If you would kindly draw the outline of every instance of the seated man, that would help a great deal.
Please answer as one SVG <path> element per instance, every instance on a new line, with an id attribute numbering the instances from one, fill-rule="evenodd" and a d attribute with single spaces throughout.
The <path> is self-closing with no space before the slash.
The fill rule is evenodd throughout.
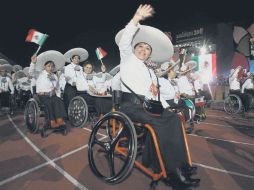
<path id="1" fill-rule="evenodd" d="M 242 78 L 242 74 L 241 73 L 242 68 L 243 67 L 239 66 L 235 69 L 231 69 L 229 77 L 229 87 L 230 91 L 229 89 L 230 94 L 234 94 L 240 97 L 241 100 L 246 110 L 247 110 L 249 106 L 248 103 L 246 95 L 247 94 L 241 93 L 241 89 L 240 82 Z"/>
<path id="2" fill-rule="evenodd" d="M 190 82 L 192 79 L 191 75 L 191 71 L 196 67 L 191 64 L 193 64 L 197 62 L 190 61 L 186 63 L 185 64 L 185 65 L 181 67 L 181 69 L 179 73 L 178 79 L 176 80 L 179 91 L 181 96 L 182 96 L 189 99 L 194 99 L 195 97 L 195 93 L 193 84 Z"/>
<path id="3" fill-rule="evenodd" d="M 193 171 L 187 150 L 188 145 L 184 135 L 181 122 L 179 118 L 176 114 L 171 112 L 166 109 L 160 114 L 155 115 L 148 112 L 143 106 L 141 99 L 150 99 L 159 101 L 160 100 L 164 108 L 170 107 L 163 98 L 159 98 L 158 80 L 153 70 L 148 68 L 144 62 L 148 60 L 149 58 L 155 62 L 164 62 L 170 59 L 173 53 L 173 45 L 167 36 L 162 32 L 156 28 L 140 25 L 139 22 L 153 15 L 153 8 L 149 5 L 140 5 L 130 22 L 126 25 L 125 29 L 120 31 L 116 36 L 116 42 L 119 47 L 121 60 L 120 65 L 121 88 L 123 93 L 120 111 L 124 112 L 133 122 L 139 122 L 151 125 L 157 137 L 160 150 L 167 174 L 174 180 L 184 185 L 191 186 L 195 186 L 199 184 L 200 180 L 190 178 L 190 175 L 184 173 L 184 170 Z M 155 171 L 160 171 L 159 165 L 151 135 L 147 134 L 145 142 L 145 145 L 142 157 L 143 164 L 147 167 L 151 168 Z"/>
<path id="4" fill-rule="evenodd" d="M 111 86 L 111 80 L 112 76 L 110 74 L 106 73 L 106 67 L 103 63 L 101 66 L 101 71 L 103 72 L 97 73 L 94 72 L 93 66 L 90 62 L 86 62 L 83 66 L 84 76 L 83 81 L 85 78 L 86 82 L 82 82 L 82 84 L 86 84 L 87 82 L 88 87 L 88 91 L 94 100 L 94 104 L 96 109 L 97 114 L 100 115 L 108 113 L 111 110 L 112 106 L 112 101 L 111 97 L 105 97 L 108 93 L 109 90 Z"/>
<path id="5" fill-rule="evenodd" d="M 161 97 L 165 99 L 169 105 L 170 106 L 169 109 L 173 109 L 180 110 L 183 112 L 185 121 L 187 121 L 191 118 L 190 114 L 191 112 L 184 102 L 180 97 L 180 93 L 179 92 L 178 87 L 175 81 L 177 67 L 177 63 L 171 64 L 166 62 L 161 66 L 163 67 L 165 66 L 165 70 L 168 70 L 167 76 L 164 77 L 166 78 L 159 78 L 159 82 L 160 86 Z M 169 71 L 168 68 L 171 68 Z M 164 69 L 162 69 L 162 73 L 163 71 Z"/>
<path id="6" fill-rule="evenodd" d="M 241 88 L 241 93 L 248 92 L 252 92 L 253 94 L 254 90 L 253 77 L 253 73 L 252 75 L 249 71 L 247 74 L 247 76 L 244 80 Z"/>
<path id="7" fill-rule="evenodd" d="M 13 112 L 10 102 L 11 104 L 10 94 L 13 98 L 14 93 L 14 89 L 13 84 L 10 78 L 10 77 L 7 76 L 7 72 L 11 72 L 12 68 L 13 67 L 9 64 L 2 64 L 4 65 L 0 65 L 0 106 L 2 107 L 6 107 L 11 108 L 11 115 Z"/>
<path id="8" fill-rule="evenodd" d="M 254 105 L 251 104 L 253 104 L 254 92 L 253 75 L 249 72 L 248 71 L 247 76 L 243 81 L 243 83 L 241 89 L 242 96 L 244 96 L 245 108 L 247 110 L 249 110 L 249 108 L 253 108 Z"/>
<path id="9" fill-rule="evenodd" d="M 15 88 L 17 93 L 19 97 L 19 102 L 18 102 L 20 106 L 25 106 L 26 102 L 28 101 L 31 96 L 31 80 L 25 75 L 23 71 L 18 71 L 16 74 L 17 82 Z"/>
<path id="10" fill-rule="evenodd" d="M 82 85 L 83 80 L 79 80 L 85 77 L 83 75 L 83 70 L 81 66 L 80 67 L 80 62 L 86 61 L 87 60 L 89 55 L 88 54 L 87 50 L 82 48 L 73 48 L 68 51 L 64 54 L 66 61 L 66 62 L 71 63 L 66 66 L 65 65 L 64 75 L 66 82 L 63 95 L 63 98 L 65 105 L 66 110 L 68 110 L 69 102 L 70 104 L 71 99 L 75 97 L 77 93 L 77 91 L 86 91 L 88 90 L 88 86 L 86 81 L 84 81 L 85 83 L 86 84 Z"/>
<path id="11" fill-rule="evenodd" d="M 58 80 L 57 76 L 52 72 L 54 72 L 58 70 L 64 66 L 65 62 L 64 56 L 59 52 L 51 50 L 52 51 L 48 51 L 44 52 L 38 56 L 38 60 L 35 66 L 36 66 L 36 70 L 41 71 L 40 75 L 36 81 L 36 93 L 38 96 L 42 104 L 46 105 L 48 111 L 50 123 L 51 128 L 66 127 L 64 119 L 68 116 L 65 110 L 63 101 L 60 97 L 60 92 Z M 36 57 L 35 60 L 33 61 L 36 61 Z"/>

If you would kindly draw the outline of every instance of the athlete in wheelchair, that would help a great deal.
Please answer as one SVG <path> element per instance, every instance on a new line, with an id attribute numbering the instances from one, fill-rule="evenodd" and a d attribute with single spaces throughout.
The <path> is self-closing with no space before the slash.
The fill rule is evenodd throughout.
<path id="1" fill-rule="evenodd" d="M 31 88 L 31 81 L 27 76 L 21 69 L 20 71 L 18 71 L 13 75 L 15 82 L 15 102 L 18 108 L 19 107 L 24 108 L 26 104 L 27 101 L 32 97 Z"/>
<path id="2" fill-rule="evenodd" d="M 184 123 L 185 129 L 187 133 L 191 133 L 192 132 L 194 128 L 194 124 L 193 120 L 195 113 L 195 107 L 189 99 L 184 99 L 180 97 L 180 93 L 178 89 L 178 87 L 175 81 L 176 76 L 176 72 L 178 69 L 178 65 L 181 61 L 174 62 L 172 59 L 172 63 L 166 62 L 161 65 L 161 67 L 160 72 L 156 74 L 162 77 L 162 74 L 166 74 L 166 76 L 164 75 L 165 78 L 160 77 L 159 80 L 160 90 L 162 98 L 166 100 L 169 105 L 169 110 L 173 111 L 179 114 L 183 123 Z"/>
<path id="3" fill-rule="evenodd" d="M 158 93 L 157 80 L 153 70 L 147 68 L 144 63 L 149 57 L 156 62 L 164 62 L 170 59 L 173 53 L 173 47 L 170 40 L 164 33 L 153 27 L 138 25 L 138 23 L 153 14 L 153 8 L 149 5 L 141 5 L 126 28 L 119 32 L 116 37 L 116 41 L 119 47 L 121 57 L 120 70 L 122 94 L 122 99 L 119 111 L 110 112 L 97 122 L 92 131 L 89 142 L 89 149 L 88 153 L 90 166 L 95 175 L 108 183 L 119 183 L 127 177 L 134 165 L 153 178 L 153 188 L 160 178 L 169 178 L 186 186 L 195 186 L 199 184 L 200 179 L 192 179 L 190 176 L 196 168 L 192 166 L 190 155 L 188 150 L 188 146 L 181 120 L 178 115 L 165 109 L 160 109 L 161 112 L 153 113 L 149 113 L 149 103 L 153 103 L 159 105 L 158 100 Z M 138 154 L 137 147 L 137 141 L 138 137 L 143 137 L 144 147 L 142 154 L 142 163 L 136 159 Z M 101 129 L 106 129 L 107 138 L 103 139 L 98 136 Z M 106 158 L 108 165 L 108 171 L 102 171 L 105 166 L 101 164 L 103 158 Z M 136 134 L 134 123 L 140 128 L 141 133 Z M 148 102 L 145 110 L 142 101 Z M 168 104 L 161 99 L 163 106 Z M 121 158 L 123 162 L 118 161 L 117 157 Z M 144 100 L 145 97 L 153 100 Z M 105 157 L 99 157 L 103 153 Z M 119 162 L 123 164 L 119 166 Z M 162 49 L 165 51 L 158 51 Z"/>
<path id="4" fill-rule="evenodd" d="M 108 108 L 107 104 L 100 104 L 94 92 L 99 92 L 98 87 L 96 90 L 96 86 L 100 81 L 98 78 L 96 73 L 93 73 L 93 68 L 92 64 L 88 62 L 84 63 L 83 69 L 80 65 L 80 61 L 85 61 L 88 57 L 88 53 L 85 49 L 81 48 L 75 48 L 66 52 L 65 55 L 66 61 L 71 63 L 65 67 L 65 73 L 66 83 L 64 93 L 64 101 L 66 106 L 68 110 L 68 114 L 69 120 L 72 126 L 79 127 L 84 127 L 85 123 L 86 123 L 88 118 L 93 120 L 94 115 L 100 114 L 99 108 Z M 104 75 L 106 68 L 104 65 L 101 66 L 102 71 L 101 75 Z M 106 102 L 110 102 L 110 109 L 111 107 L 111 99 Z M 97 94 L 98 96 L 101 94 Z"/>
<path id="5" fill-rule="evenodd" d="M 193 78 L 193 74 L 192 72 L 195 68 L 197 64 L 195 61 L 188 61 L 182 66 L 180 71 L 178 73 L 178 77 L 176 80 L 177 85 L 180 93 L 181 98 L 185 103 L 186 106 L 190 108 L 191 113 L 190 113 L 192 121 L 196 121 L 197 123 L 204 120 L 206 116 L 204 107 L 205 103 L 203 97 L 198 96 L 197 97 L 194 89 L 194 85 L 192 83 Z"/>
<path id="6" fill-rule="evenodd" d="M 47 130 L 56 131 L 62 131 L 65 136 L 67 133 L 67 128 L 64 120 L 67 116 L 65 111 L 64 104 L 60 97 L 60 93 L 57 76 L 52 72 L 55 72 L 64 66 L 65 62 L 64 56 L 58 51 L 51 50 L 41 53 L 38 57 L 34 56 L 32 58 L 32 63 L 35 64 L 35 70 L 40 71 L 40 75 L 36 80 L 36 92 L 33 96 L 27 103 L 25 109 L 25 121 L 28 128 L 31 132 L 36 133 L 39 129 L 42 137 L 47 137 Z M 39 120 L 40 116 L 44 118 L 43 128 L 39 128 Z"/>
<path id="7" fill-rule="evenodd" d="M 241 91 L 240 81 L 242 78 L 240 75 L 242 68 L 241 66 L 236 67 L 238 68 L 232 69 L 231 69 L 229 77 L 229 85 L 230 89 L 228 97 L 225 98 L 224 103 L 224 109 L 226 113 L 231 114 L 235 114 L 242 113 L 242 114 L 249 109 L 249 105 L 248 101 L 251 101 L 248 99 L 251 99 L 251 96 L 245 93 L 243 93 Z M 243 92 L 245 88 L 243 88 Z"/>
<path id="8" fill-rule="evenodd" d="M 10 77 L 9 78 L 8 73 L 11 73 L 12 69 L 12 67 L 6 60 L 2 59 L 0 59 L 0 107 L 2 112 L 7 113 L 13 114 L 14 104 L 14 87 Z"/>

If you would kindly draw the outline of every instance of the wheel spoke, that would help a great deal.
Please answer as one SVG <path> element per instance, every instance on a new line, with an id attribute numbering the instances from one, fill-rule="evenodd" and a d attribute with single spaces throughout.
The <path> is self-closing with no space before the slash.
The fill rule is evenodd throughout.
<path id="1" fill-rule="evenodd" d="M 107 133 L 110 140 L 111 142 L 113 140 L 110 128 L 111 128 L 110 121 L 111 120 L 108 120 L 106 128 Z"/>
<path id="2" fill-rule="evenodd" d="M 102 148 L 106 150 L 105 145 L 106 144 L 96 139 L 96 138 L 95 136 L 93 144 L 97 144 L 102 147 Z"/>
<path id="3" fill-rule="evenodd" d="M 111 177 L 115 176 L 115 172 L 114 161 L 114 151 L 112 151 L 106 155 L 108 155 L 108 160 L 110 171 L 110 175 Z"/>
<path id="4" fill-rule="evenodd" d="M 116 144 L 124 133 L 123 128 L 120 128 L 115 138 L 112 140 L 111 144 L 114 148 Z"/>

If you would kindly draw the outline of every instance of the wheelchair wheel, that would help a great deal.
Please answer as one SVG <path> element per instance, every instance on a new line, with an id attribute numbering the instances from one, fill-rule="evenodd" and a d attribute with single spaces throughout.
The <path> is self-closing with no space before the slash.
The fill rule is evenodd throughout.
<path id="1" fill-rule="evenodd" d="M 110 112 L 97 122 L 93 128 L 92 132 L 90 136 L 88 147 L 88 153 L 89 165 L 93 173 L 99 178 L 110 184 L 114 184 L 118 183 L 122 181 L 128 176 L 132 169 L 136 158 L 137 152 L 137 137 L 135 129 L 133 124 L 127 116 L 121 112 Z M 101 133 L 106 133 L 106 134 L 103 138 L 99 139 Z"/>
<path id="2" fill-rule="evenodd" d="M 24 119 L 27 127 L 30 131 L 30 132 L 34 133 L 38 133 L 37 132 L 39 128 L 38 121 L 39 116 L 38 114 L 39 106 L 38 108 L 38 104 L 33 98 L 29 100 L 26 105 L 24 113 Z"/>
<path id="3" fill-rule="evenodd" d="M 243 111 L 242 107 L 242 105 L 243 107 L 242 102 L 239 96 L 234 94 L 230 94 L 224 101 L 224 109 L 226 113 L 231 114 L 237 114 Z"/>
<path id="4" fill-rule="evenodd" d="M 88 115 L 88 107 L 85 100 L 80 96 L 76 96 L 70 101 L 68 109 L 68 115 L 70 122 L 71 125 L 77 127 L 83 127 L 87 121 Z"/>

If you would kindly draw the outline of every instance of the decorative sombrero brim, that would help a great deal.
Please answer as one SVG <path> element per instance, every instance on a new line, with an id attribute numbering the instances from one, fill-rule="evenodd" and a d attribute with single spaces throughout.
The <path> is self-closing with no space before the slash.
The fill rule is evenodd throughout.
<path id="1" fill-rule="evenodd" d="M 137 43 L 144 42 L 148 44 L 152 47 L 151 60 L 155 62 L 162 63 L 168 61 L 172 57 L 174 50 L 173 51 L 173 46 L 170 40 L 165 33 L 164 33 L 158 29 L 153 27 L 144 25 L 140 25 L 138 30 L 135 35 L 132 42 L 132 46 L 134 49 L 134 47 Z M 115 38 L 116 44 L 118 45 L 122 37 L 123 33 L 125 29 L 122 29 L 122 30 L 118 32 Z"/>
<path id="2" fill-rule="evenodd" d="M 0 65 L 9 64 L 9 62 L 8 61 L 4 59 L 0 59 Z"/>
<path id="3" fill-rule="evenodd" d="M 13 72 L 21 71 L 22 70 L 22 66 L 18 65 L 14 65 L 13 68 Z"/>
<path id="4" fill-rule="evenodd" d="M 109 73 L 111 76 L 115 76 L 119 71 L 120 73 L 120 65 L 118 65 L 112 69 Z"/>
<path id="5" fill-rule="evenodd" d="M 26 75 L 27 77 L 29 73 L 29 67 L 25 67 L 24 69 L 23 67 L 23 71 Z"/>
<path id="6" fill-rule="evenodd" d="M 25 77 L 27 77 L 27 75 L 22 71 L 17 71 L 14 75 L 15 78 L 18 79 Z"/>
<path id="7" fill-rule="evenodd" d="M 178 67 L 176 67 L 180 62 L 180 60 L 177 60 L 175 63 L 172 59 L 170 62 L 166 62 L 162 64 L 159 72 L 157 72 L 157 76 L 163 76 L 169 72 L 169 71 L 173 69 L 174 71 L 178 70 Z"/>
<path id="8" fill-rule="evenodd" d="M 80 58 L 80 62 L 86 61 L 88 59 L 89 55 L 87 50 L 83 48 L 74 48 L 72 49 L 71 49 L 64 54 L 64 55 L 66 62 L 70 63 L 71 62 L 71 58 L 75 55 L 78 55 Z"/>
<path id="9" fill-rule="evenodd" d="M 8 64 L 2 64 L 4 65 L 0 65 L 0 70 L 4 70 L 8 72 L 11 72 L 13 68 L 12 65 Z"/>
<path id="10" fill-rule="evenodd" d="M 95 77 L 102 78 L 103 74 L 102 72 L 98 72 L 100 73 L 89 74 L 85 77 L 88 79 L 92 79 L 95 75 Z M 108 73 L 105 73 L 106 77 L 106 80 L 109 80 L 113 78 L 113 76 Z"/>
<path id="11" fill-rule="evenodd" d="M 63 67 L 64 67 L 65 63 L 65 58 L 63 54 L 57 51 L 53 50 L 49 50 L 49 51 L 44 52 L 40 54 L 37 58 L 37 62 L 35 66 L 35 69 L 38 71 L 42 71 L 46 62 L 50 61 L 54 62 L 55 66 L 55 70 L 54 68 L 53 72 L 57 71 Z"/>
<path id="12" fill-rule="evenodd" d="M 184 64 L 187 69 L 188 70 L 180 70 L 179 73 L 181 75 L 183 75 L 190 71 L 191 71 L 197 67 L 197 62 L 192 60 L 190 61 L 189 61 Z"/>

